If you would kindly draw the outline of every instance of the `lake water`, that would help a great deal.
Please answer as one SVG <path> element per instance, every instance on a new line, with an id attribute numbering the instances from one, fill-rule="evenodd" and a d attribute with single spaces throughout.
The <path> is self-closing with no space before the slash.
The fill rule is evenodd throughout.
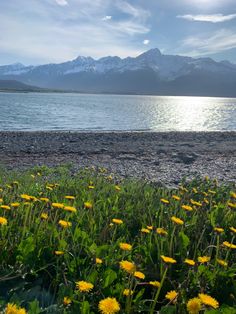
<path id="1" fill-rule="evenodd" d="M 74 94 L 66 93 L 0 93 L 0 130 L 23 130 L 27 131 L 36 130 L 63 130 L 104 131 L 115 130 L 119 131 L 123 130 L 172 131 L 211 131 L 236 130 L 236 98 L 228 98 L 192 97 L 148 96 L 106 95 Z"/>

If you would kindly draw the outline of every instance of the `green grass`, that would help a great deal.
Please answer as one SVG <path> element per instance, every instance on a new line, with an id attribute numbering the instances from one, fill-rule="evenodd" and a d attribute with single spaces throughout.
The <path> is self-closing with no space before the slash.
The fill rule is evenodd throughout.
<path id="1" fill-rule="evenodd" d="M 184 184 L 177 189 L 158 187 L 153 184 L 142 181 L 126 180 L 121 181 L 107 173 L 105 169 L 98 171 L 91 169 L 85 169 L 76 174 L 71 174 L 69 168 L 63 167 L 51 169 L 43 167 L 24 172 L 0 170 L 0 312 L 4 310 L 9 302 L 26 309 L 27 313 L 98 313 L 98 303 L 108 297 L 116 298 L 120 308 L 119 313 L 187 313 L 187 302 L 202 292 L 214 298 L 219 302 L 219 307 L 215 310 L 210 306 L 201 304 L 201 313 L 236 313 L 236 284 L 235 280 L 236 266 L 235 250 L 231 244 L 236 244 L 235 231 L 229 227 L 236 227 L 236 205 L 235 185 L 218 185 L 216 181 L 197 179 Z M 144 279 L 137 278 L 133 272 L 129 273 L 120 267 L 121 260 L 126 260 L 135 264 L 136 269 L 145 275 Z M 81 292 L 75 284 L 79 281 L 84 281 L 94 284 L 90 292 Z M 76 212 L 67 211 L 63 208 L 57 208 L 51 203 L 58 203 L 76 208 Z M 179 295 L 173 300 L 166 299 L 166 293 L 173 290 Z M 120 243 L 128 243 L 132 245 L 131 251 L 125 251 L 120 248 Z M 173 258 L 177 262 L 172 264 L 165 263 L 161 255 Z M 210 260 L 205 263 L 199 263 L 198 258 L 206 255 Z M 58 224 L 61 219 L 72 224 L 64 228 Z M 177 224 L 170 219 L 174 216 L 179 218 L 185 223 Z M 196 265 L 190 266 L 184 262 L 186 258 L 194 260 Z M 132 289 L 133 295 L 123 296 L 124 289 Z M 168 234 L 159 235 L 156 228 L 163 228 Z M 150 280 L 160 282 L 159 288 L 149 284 Z M 215 226 L 225 229 L 222 233 L 215 231 Z M 122 220 L 121 225 L 113 222 L 113 218 Z M 191 206 L 191 211 L 183 209 L 182 205 Z M 66 199 L 65 196 L 74 196 L 75 200 Z M 23 313 L 9 310 L 8 314 Z M 2 222 L 1 217 L 7 219 L 7 225 Z M 102 259 L 102 263 L 96 263 L 96 258 Z M 223 261 L 227 266 L 220 265 L 219 260 Z M 61 251 L 62 255 L 56 255 L 56 251 Z M 173 195 L 179 196 L 179 200 L 173 198 Z M 48 202 L 39 198 L 49 198 Z M 71 300 L 66 304 L 65 297 Z"/>

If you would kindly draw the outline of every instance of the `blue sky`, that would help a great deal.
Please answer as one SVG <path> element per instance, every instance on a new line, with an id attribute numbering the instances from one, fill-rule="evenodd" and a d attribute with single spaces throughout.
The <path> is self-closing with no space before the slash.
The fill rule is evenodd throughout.
<path id="1" fill-rule="evenodd" d="M 90 0 L 0 0 L 0 64 L 8 64 L 16 62 L 21 62 L 25 64 L 40 64 L 54 62 L 58 63 L 76 58 L 78 55 L 89 56 L 96 58 L 109 55 L 117 55 L 121 57 L 136 56 L 146 50 L 157 47 L 165 54 L 177 54 L 198 57 L 210 56 L 217 60 L 227 59 L 236 64 L 236 0 Z"/>

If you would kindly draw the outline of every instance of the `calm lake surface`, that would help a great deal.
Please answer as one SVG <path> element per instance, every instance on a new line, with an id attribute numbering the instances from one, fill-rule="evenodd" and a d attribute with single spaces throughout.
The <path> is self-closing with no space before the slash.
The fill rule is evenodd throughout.
<path id="1" fill-rule="evenodd" d="M 159 131 L 211 131 L 236 130 L 236 98 L 185 97 L 159 96 L 138 96 L 116 95 L 101 95 L 58 93 L 0 93 L 0 130 L 23 130 L 27 131 L 44 130 L 105 131 L 114 130 L 121 131 L 136 130 Z"/>

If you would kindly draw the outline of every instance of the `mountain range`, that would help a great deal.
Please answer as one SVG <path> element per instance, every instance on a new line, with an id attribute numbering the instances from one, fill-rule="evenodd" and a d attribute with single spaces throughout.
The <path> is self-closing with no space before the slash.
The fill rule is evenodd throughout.
<path id="1" fill-rule="evenodd" d="M 110 56 L 101 58 L 97 60 L 90 57 L 79 57 L 74 60 L 58 64 L 48 64 L 36 66 L 25 66 L 19 62 L 11 65 L 0 66 L 0 80 L 16 80 L 24 84 L 36 86 L 42 88 L 81 92 L 88 93 L 109 93 L 132 94 L 175 95 L 211 96 L 236 97 L 236 65 L 226 61 L 217 62 L 210 58 L 196 58 L 174 55 L 165 55 L 161 53 L 159 49 L 155 48 L 147 51 L 136 57 L 129 57 L 122 59 L 116 56 L 112 57 Z"/>

